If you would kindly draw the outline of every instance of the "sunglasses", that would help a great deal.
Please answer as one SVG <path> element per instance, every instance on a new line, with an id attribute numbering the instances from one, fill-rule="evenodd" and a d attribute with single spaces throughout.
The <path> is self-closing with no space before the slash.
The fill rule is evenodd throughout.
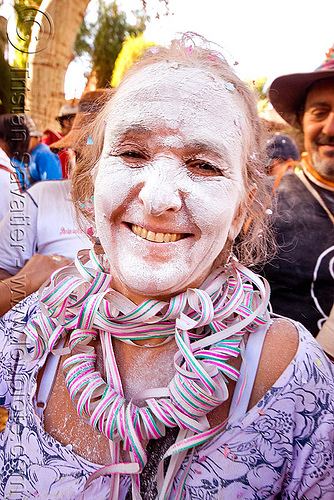
<path id="1" fill-rule="evenodd" d="M 67 121 L 72 122 L 74 119 L 76 115 L 74 114 L 70 115 L 69 115 L 61 117 L 57 117 L 56 120 L 60 123 L 61 127 L 65 121 Z"/>

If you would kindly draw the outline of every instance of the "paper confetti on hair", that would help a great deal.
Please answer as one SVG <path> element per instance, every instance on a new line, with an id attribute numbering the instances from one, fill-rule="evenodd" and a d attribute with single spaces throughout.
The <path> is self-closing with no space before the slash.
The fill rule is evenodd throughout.
<path id="1" fill-rule="evenodd" d="M 225 88 L 230 91 L 236 90 L 235 89 L 235 87 L 233 83 L 228 82 L 226 83 L 225 84 Z"/>
<path id="2" fill-rule="evenodd" d="M 90 135 L 87 139 L 87 143 L 85 144 L 89 145 L 93 145 L 93 140 L 91 136 Z"/>
<path id="3" fill-rule="evenodd" d="M 89 200 L 86 204 L 86 209 L 88 212 L 92 212 L 94 210 L 94 206 L 92 202 L 90 201 Z"/>

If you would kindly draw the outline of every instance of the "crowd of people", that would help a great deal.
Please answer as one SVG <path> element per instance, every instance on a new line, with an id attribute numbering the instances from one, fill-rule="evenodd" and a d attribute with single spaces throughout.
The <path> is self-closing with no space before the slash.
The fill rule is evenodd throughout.
<path id="1" fill-rule="evenodd" d="M 85 92 L 75 106 L 64 105 L 57 118 L 62 132 L 38 131 L 30 115 L 0 115 L 0 368 L 0 404 L 9 416 L 0 436 L 0 498 L 15 498 L 123 500 L 269 499 L 330 500 L 334 497 L 334 339 L 333 281 L 334 169 L 334 45 L 316 71 L 279 76 L 268 89 L 271 103 L 288 124 L 303 132 L 304 152 L 287 132 L 268 133 L 258 113 L 255 94 L 220 54 L 199 37 L 185 33 L 166 47 L 150 47 L 130 69 L 117 88 Z"/>

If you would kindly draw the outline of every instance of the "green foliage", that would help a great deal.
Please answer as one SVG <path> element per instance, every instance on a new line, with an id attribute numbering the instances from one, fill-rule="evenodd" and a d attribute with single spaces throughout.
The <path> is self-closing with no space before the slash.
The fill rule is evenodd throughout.
<path id="1" fill-rule="evenodd" d="M 131 36 L 126 39 L 123 43 L 122 48 L 116 60 L 112 77 L 111 84 L 114 88 L 118 85 L 125 74 L 130 68 L 139 58 L 145 50 L 152 46 L 157 45 L 153 42 L 147 42 L 143 34 L 137 36 Z"/>
<path id="2" fill-rule="evenodd" d="M 27 58 L 27 53 L 29 46 L 31 35 L 31 31 L 37 11 L 43 0 L 14 0 L 14 9 L 17 15 L 17 36 L 15 42 L 15 57 L 12 66 L 24 69 L 26 68 Z"/>
<path id="3" fill-rule="evenodd" d="M 266 76 L 261 78 L 256 78 L 255 80 L 247 79 L 245 80 L 246 82 L 252 89 L 255 93 L 258 101 L 258 109 L 259 113 L 265 111 L 268 106 L 269 100 L 267 91 L 263 90 L 267 82 L 267 78 Z"/>
<path id="4" fill-rule="evenodd" d="M 122 48 L 122 45 L 125 39 L 130 36 L 135 36 L 144 32 L 145 28 L 145 24 L 148 19 L 146 15 L 137 11 L 134 13 L 136 17 L 136 23 L 134 26 L 129 24 L 126 19 L 126 14 L 118 9 L 117 1 L 107 5 L 106 0 L 99 0 L 98 14 L 96 23 L 89 23 L 85 20 L 80 28 L 75 45 L 75 54 L 79 56 L 86 54 L 91 58 L 92 66 L 92 70 L 96 76 L 97 80 L 97 87 L 104 87 L 109 84 L 117 57 Z"/>
<path id="5" fill-rule="evenodd" d="M 91 48 L 93 43 L 93 39 L 91 36 L 91 25 L 87 24 L 86 20 L 84 19 L 80 27 L 75 41 L 74 50 L 75 55 L 79 57 L 83 56 L 85 54 L 91 54 Z"/>
<path id="6" fill-rule="evenodd" d="M 0 114 L 9 113 L 10 111 L 10 103 L 11 83 L 10 66 L 6 60 L 5 60 L 3 51 L 0 48 L 0 76 L 1 74 L 0 83 Z"/>
<path id="7" fill-rule="evenodd" d="M 0 27 L 0 114 L 9 113 L 10 111 L 11 80 L 10 67 L 4 56 L 4 48 L 6 44 L 7 40 L 6 31 L 6 23 L 5 19 L 1 16 Z"/>

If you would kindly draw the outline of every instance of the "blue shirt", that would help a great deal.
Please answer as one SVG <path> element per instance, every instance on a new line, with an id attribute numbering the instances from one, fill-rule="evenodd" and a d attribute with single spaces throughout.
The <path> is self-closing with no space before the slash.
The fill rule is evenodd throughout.
<path id="1" fill-rule="evenodd" d="M 30 152 L 30 156 L 29 171 L 31 178 L 35 181 L 61 179 L 62 177 L 61 163 L 57 155 L 52 152 L 47 145 L 40 143 Z"/>
<path id="2" fill-rule="evenodd" d="M 31 185 L 31 184 L 28 178 L 27 172 L 27 168 L 25 164 L 15 158 L 10 158 L 10 163 L 13 168 L 14 168 L 22 191 L 24 190 Z"/>

